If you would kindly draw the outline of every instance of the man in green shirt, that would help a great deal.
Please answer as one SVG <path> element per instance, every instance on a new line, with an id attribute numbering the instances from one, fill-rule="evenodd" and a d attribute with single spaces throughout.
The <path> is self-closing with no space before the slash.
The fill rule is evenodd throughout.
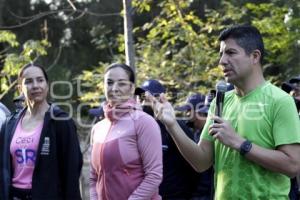
<path id="1" fill-rule="evenodd" d="M 157 117 L 165 124 L 182 154 L 197 171 L 202 172 L 214 164 L 215 172 L 215 199 L 222 200 L 240 199 L 244 200 L 257 199 L 288 199 L 288 194 L 290 187 L 289 177 L 295 177 L 300 171 L 300 126 L 295 105 L 292 98 L 287 94 L 264 79 L 261 64 L 264 54 L 264 46 L 262 38 L 259 32 L 255 27 L 237 25 L 224 30 L 220 35 L 220 59 L 219 63 L 227 82 L 234 84 L 235 90 L 226 93 L 224 102 L 222 118 L 213 115 L 214 111 L 214 101 L 210 109 L 210 118 L 206 123 L 201 135 L 198 145 L 186 137 L 176 122 L 173 108 L 162 95 L 159 101 L 150 96 L 147 97 L 152 100 Z"/>

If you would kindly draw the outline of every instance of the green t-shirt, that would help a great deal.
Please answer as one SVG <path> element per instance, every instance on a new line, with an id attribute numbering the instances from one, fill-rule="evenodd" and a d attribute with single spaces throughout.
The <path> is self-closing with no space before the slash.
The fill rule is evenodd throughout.
<path id="1" fill-rule="evenodd" d="M 266 83 L 252 91 L 244 97 L 240 97 L 236 95 L 235 91 L 226 92 L 223 109 L 223 119 L 228 120 L 239 135 L 255 144 L 268 149 L 274 149 L 279 145 L 285 144 L 300 143 L 300 124 L 294 101 L 289 95 L 267 81 Z M 290 188 L 290 179 L 283 174 L 272 172 L 253 162 L 240 155 L 239 152 L 225 146 L 218 141 L 213 139 L 208 133 L 208 128 L 212 121 L 208 119 L 201 134 L 201 138 L 207 140 L 214 142 L 214 161 L 216 186 L 215 191 L 215 199 L 220 200 L 235 200 L 239 199 L 244 200 L 275 200 L 288 199 L 288 195 Z M 209 112 L 213 113 L 215 105 L 213 101 Z"/>

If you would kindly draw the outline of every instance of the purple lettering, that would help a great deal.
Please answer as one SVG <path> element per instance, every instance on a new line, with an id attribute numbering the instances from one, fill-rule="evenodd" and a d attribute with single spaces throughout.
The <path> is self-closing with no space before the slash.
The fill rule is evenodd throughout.
<path id="1" fill-rule="evenodd" d="M 22 164 L 20 163 L 24 163 L 24 157 L 23 159 L 22 149 L 17 149 L 15 152 L 16 159 L 17 163 Z"/>
<path id="2" fill-rule="evenodd" d="M 30 161 L 31 159 L 32 163 L 35 163 L 36 156 L 36 152 L 34 150 L 30 149 L 26 149 L 26 162 L 27 164 L 29 159 Z"/>
<path id="3" fill-rule="evenodd" d="M 28 144 L 33 143 L 33 138 L 31 137 L 26 137 L 28 138 L 24 137 L 18 137 L 16 140 L 16 144 Z"/>
<path id="4" fill-rule="evenodd" d="M 18 164 L 24 164 L 22 163 L 28 164 L 30 162 L 34 164 L 36 159 L 36 151 L 32 149 L 17 149 L 15 152 L 15 154 L 16 160 Z"/>

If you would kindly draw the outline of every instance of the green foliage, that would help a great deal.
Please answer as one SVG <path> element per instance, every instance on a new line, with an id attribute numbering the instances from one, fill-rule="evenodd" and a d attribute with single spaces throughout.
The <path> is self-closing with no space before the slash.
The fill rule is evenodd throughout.
<path id="1" fill-rule="evenodd" d="M 148 17 L 146 22 L 134 27 L 135 43 L 136 52 L 138 85 L 145 80 L 152 78 L 159 79 L 167 88 L 169 95 L 173 101 L 178 102 L 183 101 L 188 93 L 193 92 L 200 92 L 205 93 L 209 90 L 214 88 L 216 81 L 222 78 L 222 73 L 218 66 L 219 55 L 218 51 L 219 47 L 218 35 L 225 27 L 235 24 L 252 24 L 258 27 L 264 36 L 265 45 L 267 52 L 265 59 L 264 72 L 268 80 L 278 84 L 284 80 L 300 72 L 300 58 L 299 54 L 300 40 L 300 31 L 299 2 L 278 0 L 264 1 L 254 4 L 253 1 L 220 1 L 220 7 L 213 9 L 207 7 L 201 18 L 196 7 L 192 7 L 194 0 L 188 1 L 164 0 L 159 1 L 149 0 L 134 0 L 133 5 L 135 8 L 136 14 L 135 18 L 139 18 L 148 14 L 155 17 Z M 119 53 L 111 60 L 124 60 L 124 40 L 123 35 L 119 34 L 116 38 Z M 88 100 L 93 97 L 92 93 L 88 93 L 89 98 L 84 100 Z M 98 87 L 104 87 L 100 83 Z M 121 55 L 121 59 L 116 58 Z"/>
<path id="2" fill-rule="evenodd" d="M 16 47 L 20 44 L 16 41 L 16 37 L 15 34 L 12 33 L 8 31 L 4 31 L 0 30 L 0 43 L 6 43 L 6 42 L 12 47 Z"/>
<path id="3" fill-rule="evenodd" d="M 79 93 L 79 101 L 84 102 L 88 102 L 92 105 L 95 106 L 99 106 L 99 103 L 103 101 L 104 99 L 104 90 L 103 86 L 104 78 L 104 72 L 105 66 L 109 65 L 106 63 L 100 63 L 98 67 L 91 71 L 84 70 L 83 72 L 74 79 L 74 80 L 81 85 L 77 86 L 80 87 L 81 93 L 80 95 Z"/>
<path id="4" fill-rule="evenodd" d="M 137 12 L 141 13 L 145 12 L 149 12 L 151 8 L 151 0 L 133 0 L 132 2 L 132 6 L 137 8 Z"/>
<path id="5" fill-rule="evenodd" d="M 45 40 L 40 41 L 30 40 L 26 41 L 22 46 L 22 49 L 17 48 L 19 44 L 16 39 L 16 35 L 11 32 L 7 31 L 0 31 L 1 40 L 0 43 L 8 44 L 6 50 L 1 53 L 1 59 L 4 64 L 1 70 L 1 78 L 0 76 L 1 87 L 0 89 L 1 93 L 0 100 L 8 92 L 11 90 L 16 83 L 16 77 L 19 71 L 22 66 L 31 62 L 34 62 L 38 57 L 47 55 L 46 49 L 51 45 Z"/>
<path id="6" fill-rule="evenodd" d="M 272 3 L 255 5 L 248 3 L 246 6 L 252 19 L 252 24 L 256 26 L 260 30 L 264 37 L 264 41 L 267 52 L 265 70 L 265 74 L 267 78 L 274 82 L 278 84 L 283 80 L 292 76 L 297 73 L 300 73 L 300 69 L 299 58 L 299 46 L 300 36 L 299 27 L 300 23 L 299 18 L 293 18 L 292 14 L 294 8 L 289 8 L 287 5 L 279 7 Z"/>
<path id="7" fill-rule="evenodd" d="M 215 50 L 217 46 L 216 40 L 216 35 L 212 35 L 215 28 L 215 20 L 217 12 L 211 13 L 210 11 L 206 22 L 194 14 L 194 11 L 189 9 L 190 2 L 186 1 L 179 1 L 168 0 L 160 2 L 159 6 L 161 10 L 160 14 L 154 18 L 152 22 L 145 23 L 143 27 L 138 27 L 134 30 L 136 35 L 143 35 L 137 39 L 136 50 L 139 58 L 137 64 L 137 71 L 140 82 L 150 78 L 160 79 L 173 97 L 175 95 L 174 100 L 181 101 L 185 98 L 187 91 L 194 92 L 201 92 L 205 93 L 214 86 L 216 80 L 222 77 L 217 68 L 217 60 L 218 54 Z M 211 71 L 216 72 L 214 76 L 206 76 Z"/>

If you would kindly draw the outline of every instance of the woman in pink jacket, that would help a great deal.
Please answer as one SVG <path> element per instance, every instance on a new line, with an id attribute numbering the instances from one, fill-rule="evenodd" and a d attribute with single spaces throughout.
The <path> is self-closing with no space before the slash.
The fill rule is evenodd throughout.
<path id="1" fill-rule="evenodd" d="M 130 67 L 124 64 L 112 64 L 105 69 L 104 88 L 107 102 L 104 106 L 105 118 L 101 121 L 94 125 L 91 134 L 91 157 L 90 180 L 90 196 L 91 200 L 131 200 L 138 199 L 140 200 L 161 199 L 157 191 L 162 179 L 162 154 L 160 129 L 155 120 L 149 115 L 143 112 L 140 107 L 133 98 L 135 87 L 135 80 L 134 73 Z"/>

